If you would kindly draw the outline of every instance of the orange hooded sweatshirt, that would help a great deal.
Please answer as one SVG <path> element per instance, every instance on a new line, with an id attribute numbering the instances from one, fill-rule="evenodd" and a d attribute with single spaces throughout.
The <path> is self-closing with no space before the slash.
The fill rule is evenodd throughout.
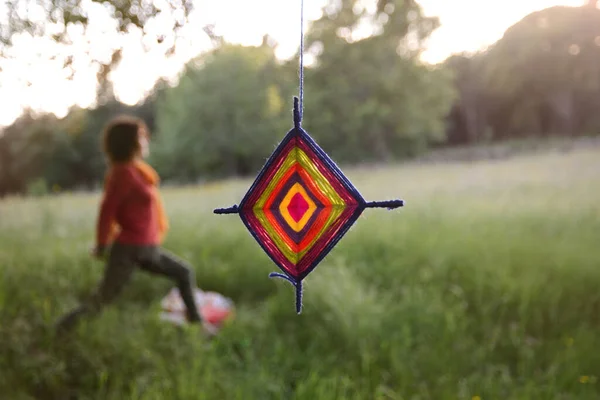
<path id="1" fill-rule="evenodd" d="M 148 164 L 140 160 L 136 160 L 132 162 L 112 165 L 106 175 L 104 192 L 100 208 L 97 227 L 97 246 L 105 247 L 114 241 L 122 244 L 139 245 L 160 245 L 169 227 L 168 221 L 158 189 L 159 177 L 155 170 Z"/>

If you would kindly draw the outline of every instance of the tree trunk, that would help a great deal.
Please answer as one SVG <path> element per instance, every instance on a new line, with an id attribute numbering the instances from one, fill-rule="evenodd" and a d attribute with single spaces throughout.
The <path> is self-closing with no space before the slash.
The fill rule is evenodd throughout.
<path id="1" fill-rule="evenodd" d="M 378 130 L 374 130 L 371 135 L 373 143 L 375 153 L 378 159 L 382 162 L 387 162 L 391 161 L 392 157 L 391 151 L 389 146 L 384 136 L 384 133 Z"/>
<path id="2" fill-rule="evenodd" d="M 467 133 L 467 140 L 469 144 L 477 142 L 479 134 L 478 129 L 479 125 L 478 120 L 478 111 L 474 102 L 470 102 L 470 104 L 465 107 L 463 111 L 464 111 L 465 125 Z"/>
<path id="3" fill-rule="evenodd" d="M 573 92 L 569 90 L 565 90 L 557 93 L 550 98 L 550 103 L 553 109 L 554 113 L 558 120 L 558 132 L 554 132 L 563 135 L 571 136 L 575 133 L 573 132 L 574 108 L 574 97 Z"/>

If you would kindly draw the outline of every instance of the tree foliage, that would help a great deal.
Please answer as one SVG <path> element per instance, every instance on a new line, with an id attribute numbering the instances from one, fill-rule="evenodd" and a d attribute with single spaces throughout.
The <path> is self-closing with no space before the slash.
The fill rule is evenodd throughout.
<path id="1" fill-rule="evenodd" d="M 315 137 L 321 141 L 338 160 L 348 162 L 354 162 L 367 159 L 388 160 L 407 155 L 426 147 L 429 143 L 444 140 L 443 120 L 453 98 L 453 91 L 444 70 L 423 65 L 418 60 L 425 39 L 439 25 L 435 18 L 424 17 L 418 4 L 412 0 L 378 1 L 376 11 L 365 10 L 357 0 L 348 0 L 340 3 L 332 2 L 326 7 L 323 17 L 315 22 L 308 36 L 307 44 L 310 48 L 319 50 L 316 67 L 307 72 L 307 126 Z M 366 37 L 356 37 L 363 26 L 370 26 L 372 33 Z"/>
<path id="2" fill-rule="evenodd" d="M 162 48 L 166 58 L 174 53 L 177 40 L 193 8 L 193 0 L 45 0 L 37 1 L 5 0 L 5 15 L 0 20 L 0 55 L 9 58 L 16 35 L 28 35 L 34 38 L 51 41 L 60 46 L 52 48 L 60 49 L 51 57 L 61 58 L 66 69 L 71 69 L 83 57 L 88 58 L 97 69 L 98 87 L 98 100 L 102 103 L 113 100 L 112 87 L 108 75 L 121 61 L 123 53 L 122 41 L 95 43 L 91 43 L 84 55 L 75 51 L 73 44 L 81 36 L 85 37 L 91 25 L 101 26 L 106 38 L 114 34 L 122 37 L 136 30 L 141 33 L 141 43 L 153 43 Z M 159 20 L 163 29 L 159 32 L 148 28 L 152 22 Z M 105 47 L 104 52 L 98 52 L 98 46 Z"/>
<path id="3" fill-rule="evenodd" d="M 197 180 L 203 176 L 221 176 L 235 174 L 249 174 L 257 170 L 269 154 L 269 149 L 290 127 L 290 111 L 291 91 L 283 69 L 278 65 L 273 49 L 266 42 L 258 47 L 245 47 L 226 44 L 214 51 L 198 58 L 189 65 L 177 86 L 167 91 L 157 107 L 157 139 L 153 147 L 153 160 L 164 177 L 182 180 Z"/>
<path id="4" fill-rule="evenodd" d="M 35 116 L 29 112 L 25 113 L 10 126 L 5 129 L 0 136 L 0 196 L 15 193 L 27 193 L 33 183 L 48 190 L 52 189 L 57 190 L 92 189 L 98 187 L 102 182 L 106 166 L 105 160 L 100 148 L 101 131 L 109 118 L 121 113 L 134 114 L 151 121 L 150 113 L 154 107 L 151 99 L 147 103 L 136 107 L 129 107 L 113 102 L 91 110 L 73 108 L 67 117 L 59 119 L 52 115 Z"/>
<path id="5" fill-rule="evenodd" d="M 457 54 L 435 67 L 418 61 L 425 40 L 438 24 L 437 19 L 424 17 L 416 0 L 380 0 L 365 8 L 358 0 L 331 0 L 325 7 L 322 17 L 311 24 L 306 35 L 307 54 L 313 55 L 315 62 L 306 67 L 303 125 L 337 162 L 346 164 L 368 161 L 383 162 L 409 156 L 431 147 L 533 136 L 600 133 L 600 24 L 600 10 L 591 3 L 583 7 L 554 7 L 533 13 L 509 28 L 502 39 L 486 50 L 473 55 Z M 107 120 L 123 111 L 141 116 L 149 123 L 152 132 L 151 159 L 165 181 L 189 182 L 235 175 L 254 175 L 292 125 L 292 98 L 298 91 L 298 58 L 283 63 L 275 57 L 273 40 L 266 36 L 261 46 L 245 47 L 229 44 L 209 31 L 216 49 L 189 62 L 175 87 L 159 81 L 152 95 L 141 105 L 128 108 L 112 100 L 92 110 L 73 109 L 65 119 L 26 113 L 0 135 L 0 194 L 29 191 L 30 185 L 66 188 L 91 188 L 101 183 L 106 165 L 99 146 L 100 133 Z"/>
<path id="6" fill-rule="evenodd" d="M 488 50 L 470 58 L 450 58 L 445 65 L 454 70 L 460 92 L 460 102 L 455 106 L 461 110 L 453 121 L 469 125 L 466 129 L 472 139 L 481 138 L 487 125 L 496 139 L 536 135 L 541 136 L 562 134 L 567 135 L 597 132 L 600 126 L 596 111 L 600 105 L 600 9 L 587 5 L 582 7 L 553 7 L 530 14 L 508 29 L 503 37 Z"/>

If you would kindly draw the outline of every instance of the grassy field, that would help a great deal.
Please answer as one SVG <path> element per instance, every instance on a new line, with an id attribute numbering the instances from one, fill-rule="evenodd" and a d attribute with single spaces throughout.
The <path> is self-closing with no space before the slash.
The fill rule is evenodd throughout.
<path id="1" fill-rule="evenodd" d="M 221 292 L 237 301 L 237 317 L 214 341 L 203 340 L 196 330 L 179 329 L 158 320 L 159 300 L 172 287 L 168 281 L 138 273 L 126 294 L 99 317 L 82 324 L 70 338 L 53 339 L 52 323 L 93 289 L 102 275 L 102 264 L 89 258 L 88 249 L 92 242 L 98 197 L 94 195 L 67 195 L 41 199 L 10 199 L 0 202 L 0 397 L 9 400 L 34 399 L 306 399 L 425 400 L 600 399 L 600 150 L 580 149 L 572 152 L 530 155 L 508 160 L 468 164 L 416 165 L 346 172 L 369 201 L 402 197 L 407 207 L 397 211 L 369 210 L 305 282 L 304 314 L 295 315 L 293 289 L 285 282 L 266 277 L 276 269 L 235 216 L 215 216 L 211 209 L 237 204 L 250 182 L 231 182 L 199 188 L 168 189 L 164 194 L 172 229 L 165 246 L 193 263 L 200 288 Z"/>

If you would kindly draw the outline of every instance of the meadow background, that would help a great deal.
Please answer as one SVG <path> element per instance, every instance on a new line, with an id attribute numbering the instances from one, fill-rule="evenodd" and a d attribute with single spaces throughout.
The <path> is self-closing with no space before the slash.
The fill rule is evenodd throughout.
<path id="1" fill-rule="evenodd" d="M 159 301 L 171 287 L 170 282 L 139 273 L 122 299 L 96 319 L 84 323 L 71 337 L 53 338 L 54 320 L 95 287 L 102 274 L 102 265 L 88 257 L 98 196 L 87 194 L 8 200 L 0 203 L 1 278 L 0 283 L 0 394 L 7 399 L 346 399 L 597 399 L 600 394 L 600 342 L 599 239 L 600 227 L 600 192 L 597 185 L 600 168 L 600 147 L 547 151 L 496 161 L 409 164 L 375 169 L 347 169 L 348 175 L 367 198 L 404 198 L 407 206 L 397 211 L 369 210 L 318 268 L 305 281 L 304 313 L 295 315 L 293 290 L 286 282 L 268 279 L 267 274 L 276 269 L 235 216 L 216 216 L 211 209 L 239 201 L 251 181 L 241 180 L 164 190 L 172 230 L 165 246 L 193 263 L 200 288 L 218 291 L 236 300 L 237 317 L 209 342 L 195 330 L 181 330 L 158 319 Z"/>
<path id="2" fill-rule="evenodd" d="M 195 16 L 224 3 L 238 18 L 244 11 L 230 2 L 169 1 L 7 0 L 0 10 L 0 88 L 3 96 L 19 82 L 71 107 L 63 116 L 42 110 L 35 95 L 19 117 L 0 129 L 0 400 L 136 399 L 459 400 L 591 400 L 600 398 L 600 11 L 597 0 L 582 0 L 578 7 L 554 6 L 531 13 L 506 29 L 504 36 L 481 52 L 456 54 L 434 65 L 421 58 L 428 37 L 439 27 L 438 17 L 425 15 L 418 0 L 323 0 L 323 11 L 306 23 L 305 97 L 303 125 L 369 200 L 404 199 L 407 206 L 398 210 L 369 210 L 306 280 L 303 314 L 295 314 L 293 290 L 287 282 L 267 278 L 276 268 L 235 215 L 213 215 L 212 210 L 238 203 L 269 155 L 292 126 L 292 98 L 298 91 L 298 57 L 279 58 L 277 42 L 267 33 L 259 45 L 244 46 L 226 41 L 217 24 L 201 25 Z M 200 289 L 217 291 L 235 300 L 237 316 L 211 341 L 195 329 L 179 328 L 159 320 L 160 299 L 173 287 L 169 281 L 139 273 L 119 301 L 66 337 L 55 337 L 54 322 L 97 287 L 104 265 L 90 257 L 106 162 L 100 148 L 102 128 L 109 119 L 124 112 L 145 119 L 152 132 L 150 163 L 158 170 L 171 227 L 165 247 L 193 264 Z M 124 102 L 118 84 L 154 69 L 157 76 L 139 102 Z M 206 50 L 183 57 L 190 35 L 208 42 Z M 174 76 L 158 76 L 167 61 L 182 64 Z M 86 106 L 77 103 L 86 94 L 94 100 Z M 363 37 L 353 35 L 366 26 L 373 29 Z M 4 113 L 14 100 L 6 96 Z"/>

